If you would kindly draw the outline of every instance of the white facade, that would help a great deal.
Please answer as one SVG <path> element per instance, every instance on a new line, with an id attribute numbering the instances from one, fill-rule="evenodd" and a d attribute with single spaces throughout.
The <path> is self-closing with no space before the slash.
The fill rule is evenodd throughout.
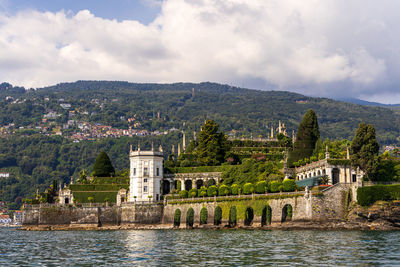
<path id="1" fill-rule="evenodd" d="M 141 151 L 140 148 L 136 151 L 130 151 L 130 183 L 129 202 L 142 201 L 159 201 L 162 193 L 161 186 L 161 182 L 163 178 L 163 151 Z"/>

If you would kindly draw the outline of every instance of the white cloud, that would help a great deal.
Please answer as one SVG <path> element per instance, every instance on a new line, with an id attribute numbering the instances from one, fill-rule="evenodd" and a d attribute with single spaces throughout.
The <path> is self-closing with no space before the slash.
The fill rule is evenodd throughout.
<path id="1" fill-rule="evenodd" d="M 4 14 L 0 15 L 0 79 L 19 85 L 38 87 L 65 81 L 74 81 L 79 79 L 124 80 L 139 82 L 213 81 L 262 88 L 267 84 L 281 89 L 292 90 L 314 95 L 353 96 L 376 94 L 376 88 L 380 88 L 382 94 L 389 94 L 399 81 L 400 57 L 398 46 L 400 35 L 397 26 L 400 20 L 396 13 L 400 6 L 397 1 L 354 0 L 350 2 L 343 0 L 306 0 L 302 1 L 294 0 L 141 0 L 151 4 L 160 4 L 163 10 L 153 23 L 144 25 L 134 20 L 116 21 L 96 17 L 86 9 L 74 14 L 62 11 L 56 13 L 27 10 L 12 16 Z"/>

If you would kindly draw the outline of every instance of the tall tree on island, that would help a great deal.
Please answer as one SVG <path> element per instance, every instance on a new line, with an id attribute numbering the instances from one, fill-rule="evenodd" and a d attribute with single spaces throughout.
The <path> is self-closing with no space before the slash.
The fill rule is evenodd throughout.
<path id="1" fill-rule="evenodd" d="M 103 151 L 102 150 L 96 159 L 94 164 L 93 169 L 92 175 L 96 177 L 107 177 L 112 176 L 115 174 L 115 170 L 107 153 Z"/>
<path id="2" fill-rule="evenodd" d="M 316 143 L 319 139 L 320 135 L 317 117 L 316 113 L 310 108 L 304 116 L 303 119 L 298 128 L 296 140 L 293 146 L 293 150 L 289 154 L 288 160 L 290 166 L 292 163 L 305 158 L 312 156 Z"/>
<path id="3" fill-rule="evenodd" d="M 352 165 L 358 167 L 365 172 L 365 176 L 372 181 L 374 172 L 377 166 L 377 162 L 375 157 L 379 154 L 379 145 L 376 139 L 376 135 L 374 127 L 370 124 L 360 123 L 352 142 L 351 149 L 352 153 L 351 158 Z"/>
<path id="4" fill-rule="evenodd" d="M 207 120 L 200 130 L 198 141 L 198 145 L 194 152 L 196 156 L 198 162 L 203 165 L 211 166 L 218 165 L 224 162 L 226 152 L 229 151 L 229 144 L 226 137 L 223 132 L 218 132 L 219 125 L 212 120 Z"/>

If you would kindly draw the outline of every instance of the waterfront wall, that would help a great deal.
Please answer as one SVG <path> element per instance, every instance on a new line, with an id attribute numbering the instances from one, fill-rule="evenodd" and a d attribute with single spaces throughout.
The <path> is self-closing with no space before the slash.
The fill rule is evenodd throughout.
<path id="1" fill-rule="evenodd" d="M 88 206 L 80 207 L 69 205 L 24 205 L 23 222 L 24 226 L 35 225 L 39 226 L 44 225 L 96 225 L 98 226 L 128 224 L 132 223 L 141 224 L 156 224 L 161 222 L 163 209 L 162 205 L 152 204 L 125 204 L 121 206 L 93 207 Z"/>
<path id="2" fill-rule="evenodd" d="M 236 207 L 238 224 L 243 226 L 246 212 L 249 208 L 254 212 L 254 218 L 251 223 L 254 226 L 261 226 L 263 211 L 267 207 L 271 207 L 271 221 L 276 223 L 283 222 L 287 214 L 287 206 L 291 206 L 291 221 L 330 221 L 343 219 L 346 214 L 346 208 L 352 197 L 349 193 L 353 191 L 351 185 L 343 184 L 338 184 L 321 193 L 309 192 L 303 192 L 287 194 L 270 194 L 266 196 L 247 196 L 239 198 L 234 197 L 190 200 L 181 201 L 177 200 L 169 202 L 165 205 L 153 204 L 142 204 L 124 203 L 120 206 L 86 206 L 80 207 L 56 204 L 48 205 L 24 205 L 23 226 L 81 225 L 102 226 L 111 225 L 144 224 L 172 224 L 174 220 L 174 214 L 178 208 L 181 212 L 180 225 L 185 225 L 188 208 L 194 208 L 194 225 L 200 224 L 200 213 L 202 208 L 206 208 L 208 215 L 208 224 L 213 224 L 215 210 L 218 205 L 222 210 L 222 225 L 228 224 L 229 214 L 231 207 Z"/>

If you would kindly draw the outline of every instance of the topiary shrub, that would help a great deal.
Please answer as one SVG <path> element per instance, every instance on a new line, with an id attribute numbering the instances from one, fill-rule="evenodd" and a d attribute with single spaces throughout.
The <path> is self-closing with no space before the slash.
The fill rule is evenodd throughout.
<path id="1" fill-rule="evenodd" d="M 261 194 L 265 193 L 267 189 L 267 182 L 265 181 L 260 181 L 256 183 L 255 190 L 256 193 Z"/>
<path id="2" fill-rule="evenodd" d="M 194 212 L 193 208 L 190 207 L 187 212 L 186 221 L 186 226 L 189 227 L 193 227 L 194 221 Z"/>
<path id="3" fill-rule="evenodd" d="M 282 182 L 283 190 L 283 191 L 288 192 L 292 192 L 296 190 L 297 186 L 294 180 L 292 179 L 286 179 Z"/>
<path id="4" fill-rule="evenodd" d="M 181 212 L 180 209 L 176 209 L 178 210 L 175 210 L 174 219 L 174 227 L 179 227 L 180 225 Z"/>
<path id="5" fill-rule="evenodd" d="M 217 186 L 214 185 L 210 186 L 207 190 L 207 195 L 210 197 L 216 196 L 218 194 L 218 190 Z"/>
<path id="6" fill-rule="evenodd" d="M 270 206 L 268 205 L 267 205 L 263 208 L 262 213 L 261 222 L 261 226 L 268 225 L 270 225 L 272 220 L 272 210 Z"/>
<path id="7" fill-rule="evenodd" d="M 230 208 L 229 215 L 229 226 L 233 227 L 237 225 L 237 211 L 235 206 L 233 206 Z"/>
<path id="8" fill-rule="evenodd" d="M 367 186 L 361 187 L 357 189 L 357 201 L 359 205 L 366 206 L 370 205 L 377 201 L 381 200 L 386 201 L 396 200 L 400 200 L 400 185 L 396 184 L 392 185 L 383 185 Z"/>
<path id="9" fill-rule="evenodd" d="M 280 187 L 282 184 L 281 182 L 277 181 L 272 181 L 270 184 L 270 188 L 271 192 L 278 192 L 280 191 Z"/>
<path id="10" fill-rule="evenodd" d="M 230 187 L 227 185 L 223 185 L 225 184 L 221 185 L 218 189 L 218 195 L 221 196 L 226 196 L 230 194 Z"/>
<path id="11" fill-rule="evenodd" d="M 244 183 L 243 190 L 243 194 L 244 194 L 248 195 L 253 193 L 254 191 L 254 185 L 250 183 L 246 183 L 245 185 Z"/>
<path id="12" fill-rule="evenodd" d="M 184 190 L 180 190 L 182 191 L 179 191 L 179 197 L 182 198 L 187 198 L 188 196 L 188 191 Z"/>
<path id="13" fill-rule="evenodd" d="M 200 212 L 200 223 L 201 225 L 206 224 L 207 224 L 208 218 L 208 212 L 206 207 L 203 207 Z"/>
<path id="14" fill-rule="evenodd" d="M 253 208 L 249 207 L 248 207 L 245 212 L 245 216 L 244 223 L 246 226 L 250 226 L 252 224 L 254 217 L 254 212 Z"/>
<path id="15" fill-rule="evenodd" d="M 215 209 L 214 214 L 214 225 L 220 225 L 222 221 L 222 208 L 219 206 L 218 205 Z"/>
<path id="16" fill-rule="evenodd" d="M 193 198 L 197 196 L 198 192 L 198 190 L 194 188 L 192 189 L 190 189 L 188 193 L 188 197 L 189 197 Z"/>
<path id="17" fill-rule="evenodd" d="M 203 186 L 199 189 L 201 190 L 198 190 L 198 196 L 203 197 L 207 196 L 207 188 Z"/>
<path id="18" fill-rule="evenodd" d="M 240 191 L 240 186 L 236 184 L 232 184 L 231 189 L 231 194 L 234 195 L 239 195 Z"/>

